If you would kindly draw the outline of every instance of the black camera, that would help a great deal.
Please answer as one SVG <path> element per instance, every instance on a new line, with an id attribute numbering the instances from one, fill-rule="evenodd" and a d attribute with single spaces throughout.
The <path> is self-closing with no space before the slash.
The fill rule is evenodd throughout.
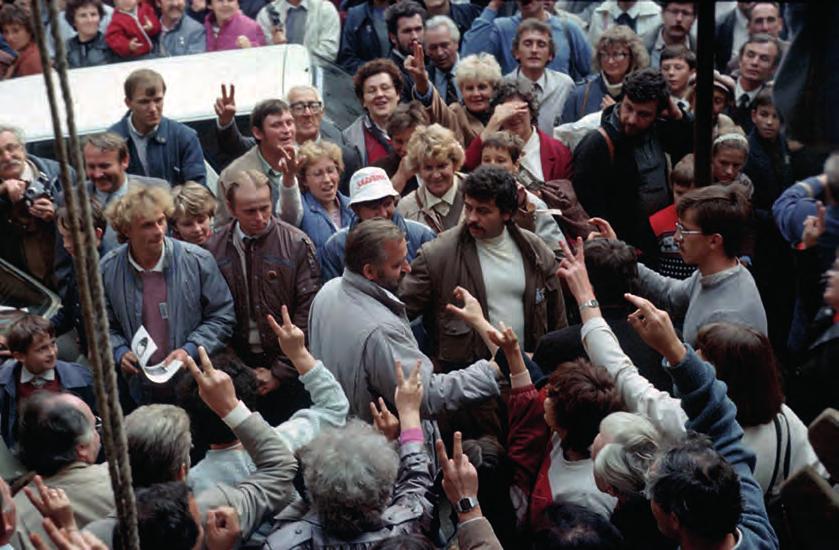
<path id="1" fill-rule="evenodd" d="M 266 7 L 269 16 L 273 27 L 276 30 L 283 30 L 283 24 L 281 20 L 280 15 L 273 3 L 269 3 Z"/>
<path id="2" fill-rule="evenodd" d="M 24 193 L 24 199 L 27 206 L 31 207 L 36 200 L 43 198 L 53 199 L 52 183 L 48 177 L 44 173 L 40 173 L 37 179 L 32 181 L 27 187 Z"/>

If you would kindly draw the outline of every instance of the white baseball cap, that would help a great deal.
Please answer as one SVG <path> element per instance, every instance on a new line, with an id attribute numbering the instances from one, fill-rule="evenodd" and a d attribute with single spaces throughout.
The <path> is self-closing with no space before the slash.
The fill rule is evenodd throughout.
<path id="1" fill-rule="evenodd" d="M 365 167 L 357 171 L 352 175 L 349 186 L 350 188 L 350 205 L 354 204 L 378 200 L 388 196 L 398 197 L 399 193 L 395 190 L 391 181 L 386 173 L 383 169 L 376 167 Z"/>

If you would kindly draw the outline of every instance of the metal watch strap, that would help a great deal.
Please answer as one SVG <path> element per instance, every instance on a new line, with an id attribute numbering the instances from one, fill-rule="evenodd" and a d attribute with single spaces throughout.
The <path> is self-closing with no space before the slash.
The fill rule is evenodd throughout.
<path id="1" fill-rule="evenodd" d="M 478 502 L 476 498 L 467 496 L 459 499 L 455 504 L 455 508 L 458 513 L 466 513 L 472 510 L 478 506 Z"/>
<path id="2" fill-rule="evenodd" d="M 599 308 L 599 304 L 598 300 L 594 299 L 592 299 L 580 304 L 579 304 L 578 308 L 581 310 L 589 308 Z"/>

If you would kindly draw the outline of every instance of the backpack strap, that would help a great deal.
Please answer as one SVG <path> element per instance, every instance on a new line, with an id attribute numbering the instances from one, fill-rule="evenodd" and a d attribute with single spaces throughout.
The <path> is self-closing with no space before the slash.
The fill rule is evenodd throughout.
<path id="1" fill-rule="evenodd" d="M 782 442 L 781 440 L 782 436 L 781 425 L 777 414 L 773 419 L 773 423 L 775 428 L 776 438 L 776 452 L 774 465 L 772 475 L 770 479 L 770 485 L 767 492 L 768 493 L 772 491 L 776 484 L 776 480 L 780 466 L 781 456 L 781 448 Z"/>
<path id="2" fill-rule="evenodd" d="M 788 420 L 786 416 L 783 411 L 780 413 L 783 418 L 786 426 L 787 438 L 783 470 L 783 480 L 786 480 L 789 476 L 790 472 L 791 450 L 791 433 Z"/>
<path id="3" fill-rule="evenodd" d="M 598 126 L 597 131 L 601 134 L 605 141 L 609 152 L 610 162 L 614 163 L 615 154 L 615 150 L 614 143 L 606 130 L 602 126 Z"/>

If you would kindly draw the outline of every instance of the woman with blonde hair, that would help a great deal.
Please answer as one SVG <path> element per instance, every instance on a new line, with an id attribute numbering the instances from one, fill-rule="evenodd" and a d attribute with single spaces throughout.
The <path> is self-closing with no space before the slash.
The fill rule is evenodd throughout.
<path id="1" fill-rule="evenodd" d="M 618 25 L 608 29 L 600 36 L 594 49 L 592 65 L 594 75 L 577 85 L 566 101 L 561 119 L 562 123 L 575 122 L 588 114 L 599 111 L 617 102 L 621 96 L 624 79 L 631 73 L 649 66 L 649 55 L 640 37 L 629 28 L 623 25 Z"/>
<path id="2" fill-rule="evenodd" d="M 483 131 L 493 112 L 491 100 L 502 78 L 501 67 L 491 54 L 481 53 L 468 56 L 460 60 L 455 71 L 455 82 L 461 93 L 462 100 L 447 105 L 429 79 L 429 75 L 424 67 L 424 56 L 420 48 L 417 60 L 410 56 L 406 66 L 415 82 L 413 93 L 423 104 L 432 123 L 437 123 L 452 130 L 457 140 L 463 147 L 467 147 L 471 141 Z"/>
<path id="3" fill-rule="evenodd" d="M 433 124 L 426 127 L 417 127 L 408 143 L 406 160 L 409 169 L 417 175 L 420 186 L 401 200 L 396 210 L 406 218 L 425 224 L 438 233 L 456 226 L 460 221 L 463 208 L 463 200 L 460 184 L 462 177 L 457 173 L 464 161 L 464 152 L 453 132 L 439 124 Z"/>
<path id="4" fill-rule="evenodd" d="M 310 238 L 319 252 L 328 239 L 341 228 L 349 226 L 353 213 L 349 206 L 350 199 L 338 191 L 338 187 L 344 168 L 341 148 L 333 143 L 324 141 L 319 142 L 307 141 L 298 149 L 298 167 L 297 180 L 300 186 L 284 187 L 280 190 L 279 209 L 281 219 L 303 230 Z"/>

